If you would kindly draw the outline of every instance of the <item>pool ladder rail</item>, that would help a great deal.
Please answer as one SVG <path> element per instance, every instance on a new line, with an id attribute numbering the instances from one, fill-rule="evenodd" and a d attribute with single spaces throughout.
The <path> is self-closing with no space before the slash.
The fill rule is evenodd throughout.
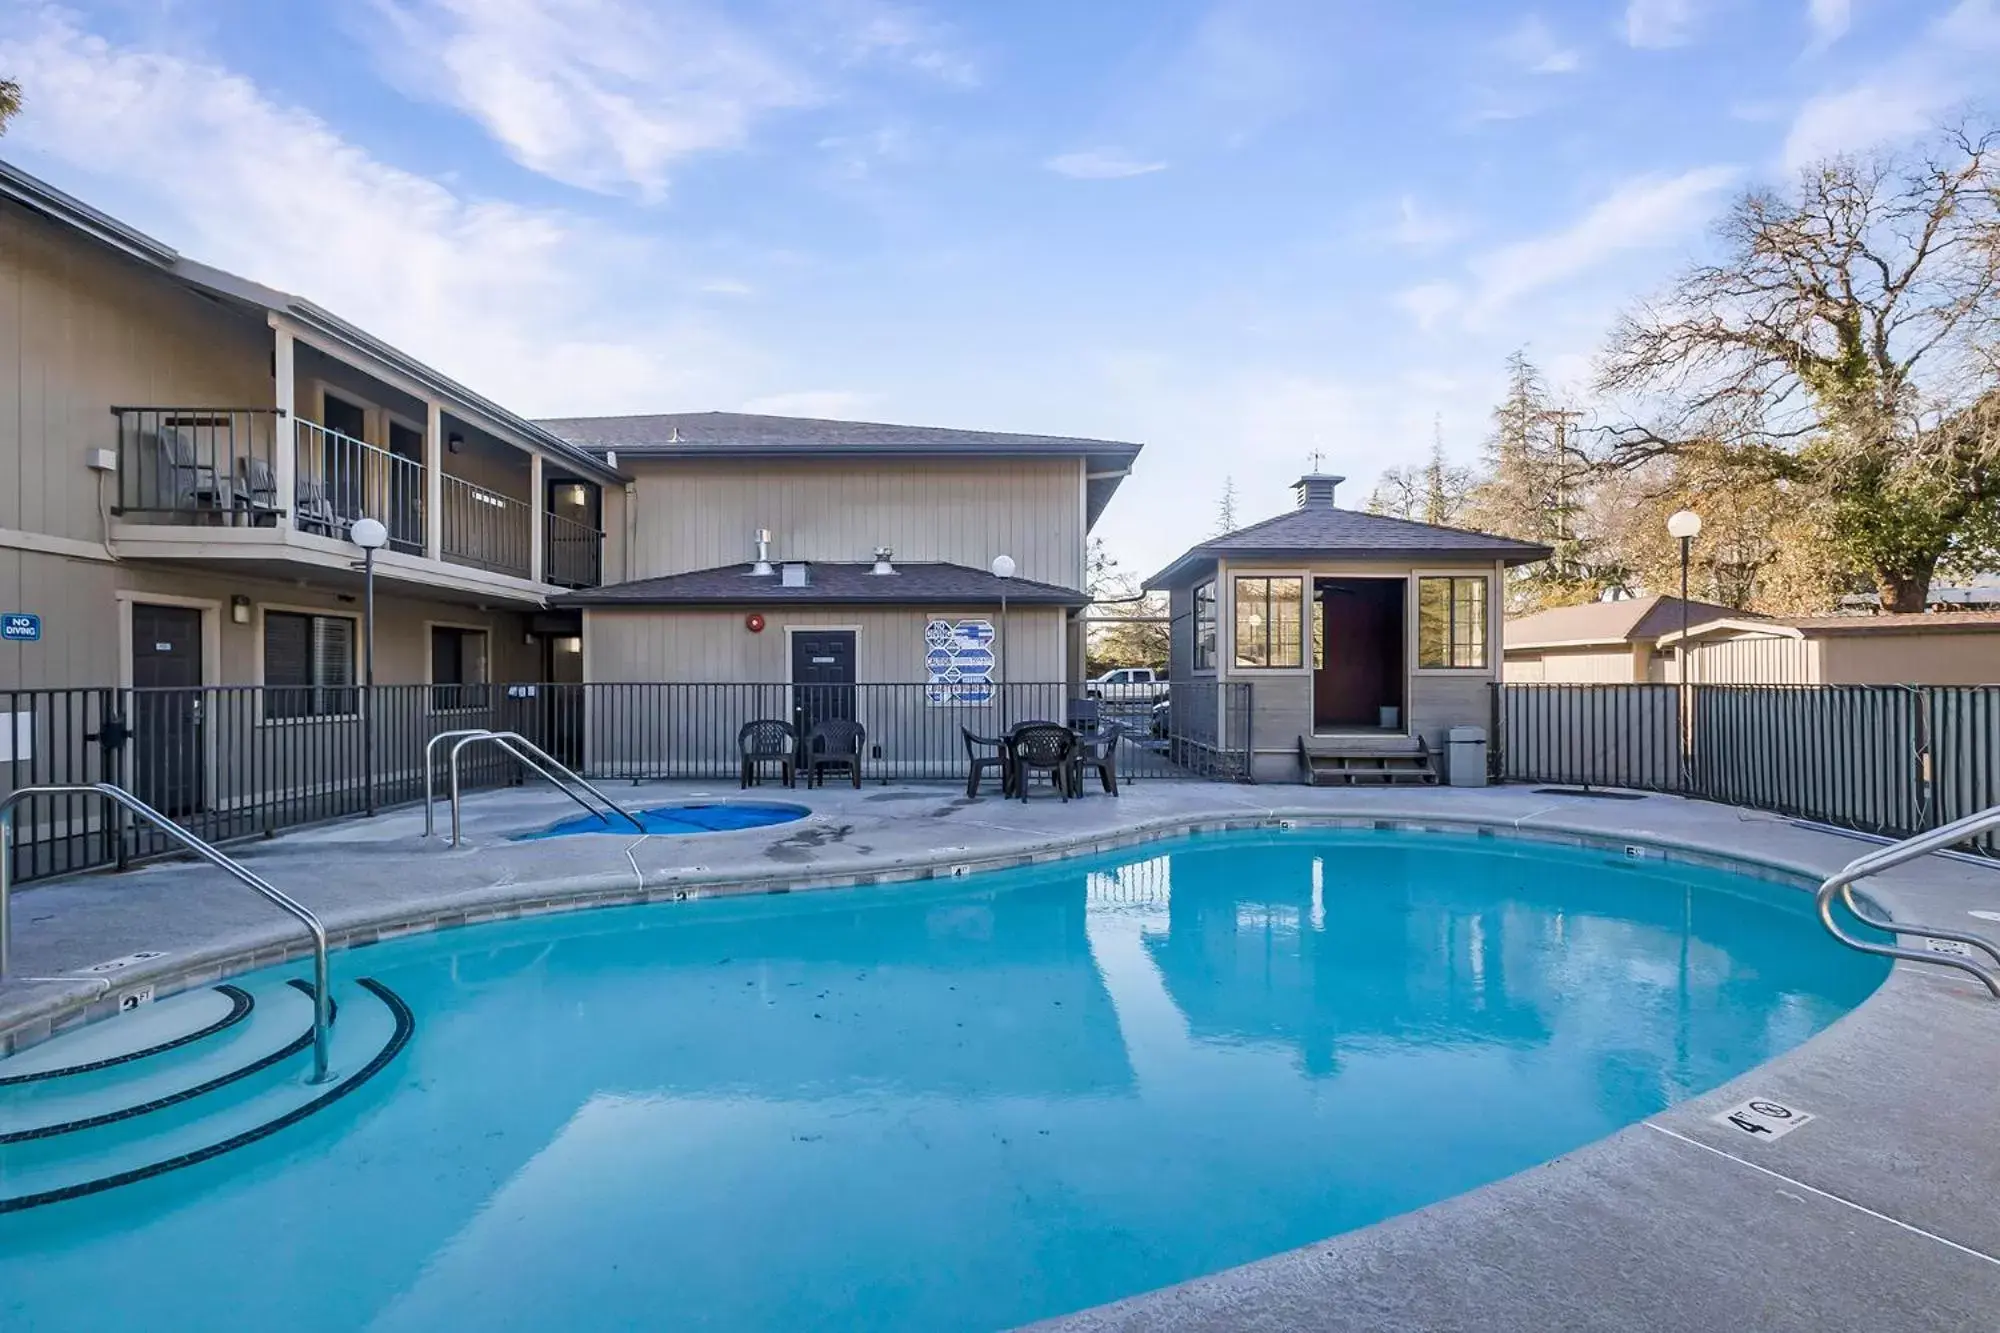
<path id="1" fill-rule="evenodd" d="M 588 813 L 609 823 L 615 816 L 643 835 L 646 831 L 642 822 L 573 770 L 517 732 L 474 728 L 440 732 L 427 742 L 425 752 L 425 837 L 434 836 L 436 747 L 443 741 L 453 741 L 448 757 L 451 847 L 457 849 L 462 843 L 460 754 L 468 747 L 491 742 L 528 768 L 543 776 Z"/>
<path id="2" fill-rule="evenodd" d="M 2000 826 L 2000 806 L 1996 806 L 1856 858 L 1821 884 L 1816 896 L 1818 913 L 1826 929 L 1840 942 L 1860 951 L 1901 960 L 1953 968 L 1978 978 L 1995 999 L 2000 997 L 2000 947 L 1978 934 L 1877 918 L 1863 911 L 1855 899 L 1852 886 L 1867 877 L 1934 852 L 1942 852 L 1970 838 Z M 1965 956 L 1908 948 L 1896 943 L 1884 944 L 1856 937 L 1835 921 L 1832 904 L 1837 897 L 1861 923 L 1893 935 L 1917 935 L 1959 943 L 1984 954 L 1995 966 L 1988 967 Z"/>
<path id="3" fill-rule="evenodd" d="M 314 1084 L 328 1079 L 330 1032 L 332 1018 L 326 931 L 316 915 L 293 898 L 123 788 L 109 783 L 37 785 L 17 788 L 0 800 L 0 980 L 8 975 L 11 938 L 11 892 L 14 809 L 22 802 L 35 796 L 94 795 L 107 799 L 253 890 L 298 920 L 307 929 L 312 942 L 314 975 L 313 1020 Z"/>

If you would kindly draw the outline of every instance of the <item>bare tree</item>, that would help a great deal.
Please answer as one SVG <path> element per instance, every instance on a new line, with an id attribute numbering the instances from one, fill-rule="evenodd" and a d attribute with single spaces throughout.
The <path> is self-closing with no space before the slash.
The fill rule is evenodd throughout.
<path id="1" fill-rule="evenodd" d="M 1476 479 L 1471 469 L 1449 463 L 1443 449 L 1441 421 L 1434 422 L 1434 439 L 1428 460 L 1421 466 L 1411 465 L 1387 469 L 1381 474 L 1365 508 L 1370 512 L 1443 526 L 1457 525 L 1463 515 Z"/>
<path id="2" fill-rule="evenodd" d="M 1219 496 L 1215 535 L 1223 535 L 1234 531 L 1238 526 L 1236 507 L 1237 495 L 1232 476 L 1225 476 L 1224 488 Z"/>
<path id="3" fill-rule="evenodd" d="M 16 80 L 0 78 L 0 132 L 4 132 L 7 123 L 20 111 L 22 103 L 20 84 Z"/>
<path id="4" fill-rule="evenodd" d="M 1611 462 L 1624 468 L 1702 450 L 1747 478 L 1787 483 L 1794 500 L 1821 509 L 1831 560 L 1869 570 L 1887 610 L 1920 610 L 1941 560 L 1978 560 L 2000 500 L 2000 381 L 1993 351 L 2000 324 L 2000 136 L 1957 130 L 1944 135 L 1923 156 L 1840 157 L 1806 168 L 1789 191 L 1752 190 L 1737 201 L 1719 228 L 1723 258 L 1688 271 L 1664 297 L 1621 318 L 1600 368 L 1599 389 L 1628 397 L 1622 423 L 1609 429 Z"/>

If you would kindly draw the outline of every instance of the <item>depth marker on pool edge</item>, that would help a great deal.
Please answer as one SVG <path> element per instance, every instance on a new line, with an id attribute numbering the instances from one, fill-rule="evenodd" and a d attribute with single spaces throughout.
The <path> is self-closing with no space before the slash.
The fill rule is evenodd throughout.
<path id="1" fill-rule="evenodd" d="M 1645 1126 L 1667 1137 L 1736 1163 L 1917 1235 L 1922 1236 L 1977 1259 L 2000 1266 L 1999 1258 L 1843 1197 L 1682 1134 L 1651 1121 L 1644 1121 Z"/>

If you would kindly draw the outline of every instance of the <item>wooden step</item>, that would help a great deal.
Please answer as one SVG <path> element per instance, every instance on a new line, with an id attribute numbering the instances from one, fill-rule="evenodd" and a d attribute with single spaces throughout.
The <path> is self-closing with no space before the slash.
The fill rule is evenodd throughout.
<path id="1" fill-rule="evenodd" d="M 1331 751 L 1311 743 L 1317 738 L 1300 737 L 1299 754 L 1302 778 L 1310 785 L 1435 785 L 1439 779 L 1430 751 L 1421 737 L 1393 741 L 1373 746 L 1349 744 Z"/>

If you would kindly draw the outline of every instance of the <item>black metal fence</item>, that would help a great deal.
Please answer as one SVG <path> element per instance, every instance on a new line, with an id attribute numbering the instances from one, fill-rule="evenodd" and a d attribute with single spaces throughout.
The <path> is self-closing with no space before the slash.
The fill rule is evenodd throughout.
<path id="1" fill-rule="evenodd" d="M 1895 837 L 1909 836 L 2000 803 L 2000 687 L 1677 685 L 1629 684 L 1504 684 L 1493 687 L 1494 772 L 1502 779 L 1675 792 Z M 1984 850 L 2000 850 L 2000 844 L 1988 838 Z"/>
<path id="2" fill-rule="evenodd" d="M 471 728 L 518 731 L 591 778 L 735 781 L 738 770 L 737 732 L 746 720 L 780 717 L 806 730 L 820 717 L 848 717 L 865 727 L 864 780 L 964 780 L 967 760 L 962 728 L 986 736 L 1031 719 L 1119 729 L 1118 766 L 1122 781 L 1180 778 L 1242 779 L 1248 772 L 1249 684 L 1205 681 L 1173 686 L 1169 702 L 1086 700 L 1075 685 L 1016 683 L 977 703 L 945 698 L 924 684 L 502 684 L 450 687 L 407 685 L 321 689 L 254 687 L 0 691 L 0 793 L 40 784 L 116 783 L 212 842 L 235 840 L 421 800 L 425 743 L 441 732 Z M 68 795 L 28 799 L 15 812 L 14 873 L 20 881 L 125 863 L 169 850 L 169 844 L 96 796 Z M 518 768 L 491 746 L 468 751 L 462 778 L 469 787 L 518 781 Z"/>

